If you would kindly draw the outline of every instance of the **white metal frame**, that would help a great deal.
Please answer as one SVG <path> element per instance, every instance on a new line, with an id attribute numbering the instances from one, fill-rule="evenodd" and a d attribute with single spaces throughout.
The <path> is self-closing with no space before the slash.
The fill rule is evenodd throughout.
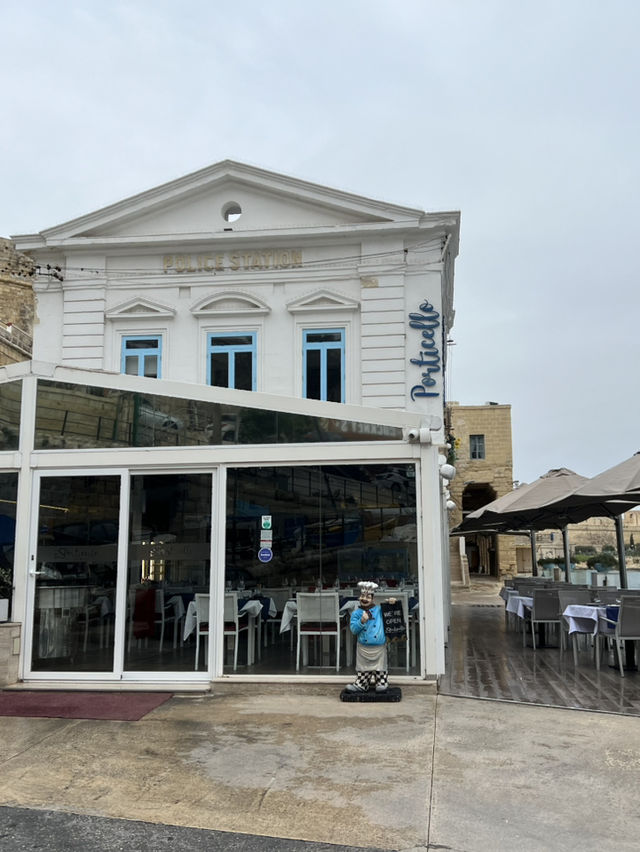
<path id="1" fill-rule="evenodd" d="M 140 448 L 26 451 L 34 444 L 36 378 L 200 400 L 419 430 L 423 420 L 419 413 L 388 409 L 384 410 L 248 392 L 114 374 L 76 370 L 71 368 L 29 362 L 0 369 L 0 381 L 23 380 L 20 451 L 0 454 L 3 469 L 20 471 L 16 519 L 22 530 L 31 529 L 31 538 L 16 539 L 14 613 L 25 626 L 21 672 L 25 676 L 31 661 L 33 585 L 26 582 L 30 551 L 37 544 L 36 493 L 31 480 L 37 475 L 81 475 L 120 472 L 127 484 L 120 512 L 128 511 L 128 485 L 131 475 L 143 472 L 199 471 L 212 473 L 211 602 L 212 623 L 220 623 L 223 611 L 224 572 L 212 567 L 224 564 L 226 466 L 243 467 L 279 465 L 415 463 L 419 482 L 416 498 L 420 599 L 420 675 L 409 680 L 418 680 L 444 671 L 444 594 L 442 526 L 439 494 L 433 483 L 438 484 L 438 446 L 402 441 L 335 442 L 320 444 L 207 446 L 205 464 L 202 447 L 146 448 L 141 458 Z M 223 636 L 215 630 L 208 645 L 208 679 L 230 676 L 223 674 Z M 194 672 L 150 673 L 136 673 L 130 679 L 184 682 L 197 679 Z M 58 680 L 105 679 L 105 673 L 76 675 L 62 673 Z M 51 673 L 28 673 L 29 678 L 53 680 Z M 116 623 L 120 643 L 124 642 L 124 627 Z M 125 620 L 124 599 L 119 600 L 120 619 Z M 126 541 L 118 554 L 126 563 Z M 274 674 L 266 680 L 289 680 Z M 126 594 L 126 582 L 121 582 L 121 595 Z M 121 525 L 121 536 L 126 534 L 127 523 Z M 120 649 L 120 670 L 125 657 Z"/>

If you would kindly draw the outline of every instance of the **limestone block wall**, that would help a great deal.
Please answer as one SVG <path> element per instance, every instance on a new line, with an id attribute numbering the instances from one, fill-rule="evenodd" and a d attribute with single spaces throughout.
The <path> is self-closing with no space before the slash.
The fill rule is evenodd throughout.
<path id="1" fill-rule="evenodd" d="M 18 681 L 18 666 L 20 650 L 21 634 L 21 624 L 9 622 L 0 623 L 0 688 L 8 686 Z"/>
<path id="2" fill-rule="evenodd" d="M 475 498 L 478 506 L 510 492 L 513 488 L 513 473 L 511 415 L 511 405 L 489 403 L 477 406 L 463 405 L 452 401 L 447 407 L 447 425 L 455 456 L 454 463 L 458 473 L 449 486 L 451 497 L 456 505 L 450 516 L 450 526 L 455 526 L 463 520 L 463 505 L 470 503 L 468 498 Z M 495 560 L 498 574 L 516 573 L 518 560 L 516 538 L 512 536 L 492 536 L 488 548 L 495 551 Z M 477 459 L 471 457 L 471 435 L 482 435 L 484 439 L 485 458 Z"/>
<path id="3" fill-rule="evenodd" d="M 30 359 L 35 309 L 35 302 L 32 284 L 32 279 L 35 267 L 33 261 L 26 255 L 16 250 L 12 241 L 0 238 L 0 365 L 8 364 Z"/>

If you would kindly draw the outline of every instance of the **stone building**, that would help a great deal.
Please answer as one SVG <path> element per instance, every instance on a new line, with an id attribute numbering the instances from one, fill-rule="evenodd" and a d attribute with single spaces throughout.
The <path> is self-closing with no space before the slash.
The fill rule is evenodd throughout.
<path id="1" fill-rule="evenodd" d="M 32 283 L 35 270 L 34 260 L 22 253 L 17 251 L 12 240 L 0 238 L 0 366 L 30 359 L 32 350 L 32 338 L 34 318 L 34 295 Z"/>
<path id="2" fill-rule="evenodd" d="M 449 515 L 451 529 L 457 526 L 468 514 L 513 490 L 512 434 L 511 429 L 511 405 L 490 402 L 482 405 L 463 405 L 452 401 L 447 407 L 447 426 L 457 474 L 449 485 L 450 497 L 457 506 Z M 531 565 L 530 548 L 527 539 L 519 536 L 470 535 L 463 537 L 450 537 L 451 579 L 455 582 L 468 582 L 469 573 L 486 573 L 496 576 L 529 570 Z"/>
<path id="3" fill-rule="evenodd" d="M 568 531 L 571 554 L 579 553 L 594 554 L 608 550 L 615 553 L 617 549 L 616 533 L 614 519 L 605 517 L 592 517 L 578 524 L 569 524 Z M 627 552 L 626 557 L 627 567 L 631 569 L 640 568 L 640 511 L 633 510 L 623 514 L 623 536 Z M 559 564 L 564 561 L 562 536 L 559 530 L 550 529 L 541 531 L 536 534 L 538 558 L 557 558 Z"/>

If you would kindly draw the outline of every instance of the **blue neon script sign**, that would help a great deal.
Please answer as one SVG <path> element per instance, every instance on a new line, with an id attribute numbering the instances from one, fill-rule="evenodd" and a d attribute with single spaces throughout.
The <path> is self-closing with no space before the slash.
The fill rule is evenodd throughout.
<path id="1" fill-rule="evenodd" d="M 419 306 L 420 313 L 416 312 L 409 313 L 409 327 L 421 330 L 421 338 L 419 357 L 410 359 L 410 363 L 423 368 L 421 383 L 413 386 L 410 392 L 412 401 L 419 397 L 438 397 L 440 392 L 427 390 L 436 385 L 436 380 L 432 374 L 440 372 L 440 356 L 437 344 L 434 338 L 436 329 L 440 326 L 439 314 L 426 299 Z"/>

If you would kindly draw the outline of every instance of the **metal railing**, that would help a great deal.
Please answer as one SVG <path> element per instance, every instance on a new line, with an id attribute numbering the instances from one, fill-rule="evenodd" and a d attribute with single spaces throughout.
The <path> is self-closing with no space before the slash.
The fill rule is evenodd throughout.
<path id="1" fill-rule="evenodd" d="M 30 357 L 32 353 L 32 336 L 27 333 L 14 324 L 0 321 L 0 338 L 11 345 L 22 353 Z"/>

